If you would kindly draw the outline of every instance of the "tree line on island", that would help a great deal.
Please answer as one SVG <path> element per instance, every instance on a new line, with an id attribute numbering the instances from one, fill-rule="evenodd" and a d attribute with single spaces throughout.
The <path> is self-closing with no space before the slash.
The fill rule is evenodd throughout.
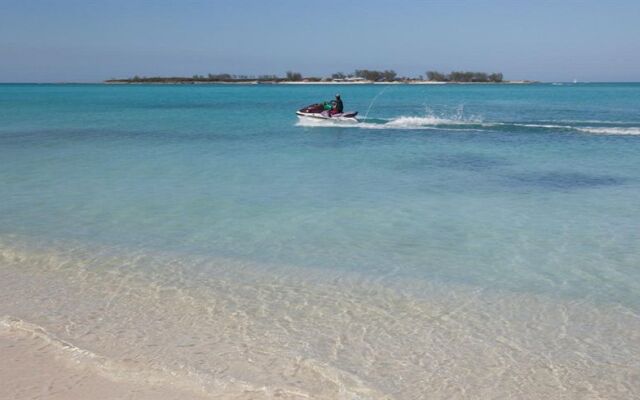
<path id="1" fill-rule="evenodd" d="M 427 71 L 426 76 L 410 77 L 399 76 L 394 70 L 382 70 L 384 71 L 361 69 L 349 74 L 345 74 L 341 72 L 334 73 L 329 77 L 303 76 L 300 72 L 287 71 L 285 76 L 269 75 L 240 75 L 224 73 L 203 75 L 194 75 L 190 77 L 156 77 L 136 76 L 125 79 L 111 79 L 105 82 L 110 83 L 250 83 L 254 82 L 263 83 L 304 82 L 394 82 L 407 83 L 424 81 L 458 83 L 503 83 L 503 73 L 493 73 L 462 71 L 454 71 L 447 74 L 436 71 Z"/>
<path id="2" fill-rule="evenodd" d="M 448 82 L 491 82 L 498 83 L 503 81 L 503 73 L 493 73 L 489 74 L 482 72 L 469 72 L 455 71 L 448 74 L 443 74 L 436 71 L 427 71 L 427 78 L 429 81 Z"/>

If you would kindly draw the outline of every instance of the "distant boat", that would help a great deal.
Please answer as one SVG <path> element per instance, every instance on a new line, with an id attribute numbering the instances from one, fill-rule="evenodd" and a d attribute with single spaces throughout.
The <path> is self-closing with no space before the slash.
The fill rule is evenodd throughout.
<path id="1" fill-rule="evenodd" d="M 578 82 L 577 79 L 574 79 L 573 82 L 575 84 L 579 83 Z"/>

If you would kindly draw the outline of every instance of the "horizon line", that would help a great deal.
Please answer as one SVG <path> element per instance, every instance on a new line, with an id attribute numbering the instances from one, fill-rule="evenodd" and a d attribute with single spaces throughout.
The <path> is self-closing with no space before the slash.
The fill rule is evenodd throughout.
<path id="1" fill-rule="evenodd" d="M 20 82 L 0 81 L 1 85 L 10 84 L 100 84 L 118 86 L 111 83 L 105 82 L 108 80 L 103 80 L 101 81 L 24 81 Z M 532 80 L 528 82 L 544 84 L 553 83 L 589 84 L 602 83 L 640 83 L 640 80 L 636 81 L 610 81 L 606 80 L 600 81 L 570 81 L 554 80 L 548 81 L 536 80 Z M 433 81 L 435 82 L 447 84 L 502 84 L 499 82 L 457 82 Z M 301 81 L 296 84 L 304 84 L 308 83 L 317 85 L 320 84 L 330 84 L 334 83 L 330 81 L 322 82 L 305 82 Z M 373 82 L 369 83 L 353 83 L 353 85 L 382 84 L 393 84 L 393 82 Z M 146 82 L 134 83 L 140 85 L 148 84 L 152 85 L 156 85 L 160 83 Z M 225 84 L 225 81 L 213 81 L 207 84 Z M 515 80 L 505 80 L 504 83 L 526 81 L 517 79 Z M 173 84 L 178 85 L 181 83 L 161 83 L 165 85 L 169 85 Z M 348 85 L 351 83 L 344 83 L 343 84 Z M 240 85 L 242 82 L 238 82 Z"/>

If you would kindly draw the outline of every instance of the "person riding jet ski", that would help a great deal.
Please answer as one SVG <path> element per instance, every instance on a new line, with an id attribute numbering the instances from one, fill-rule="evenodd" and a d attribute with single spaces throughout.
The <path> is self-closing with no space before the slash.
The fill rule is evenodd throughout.
<path id="1" fill-rule="evenodd" d="M 340 94 L 336 94 L 335 99 L 332 103 L 333 104 L 331 109 L 329 112 L 330 116 L 331 115 L 343 113 L 344 107 L 343 108 L 343 103 L 341 99 Z"/>
<path id="2" fill-rule="evenodd" d="M 342 113 L 344 108 L 343 105 L 342 101 L 340 97 L 340 94 L 336 94 L 336 100 L 326 101 L 322 103 L 324 111 L 328 111 L 329 115 L 333 115 L 335 114 Z"/>
<path id="3" fill-rule="evenodd" d="M 345 112 L 343 103 L 340 94 L 336 94 L 335 100 L 329 101 L 325 101 L 321 103 L 312 104 L 297 111 L 296 114 L 300 117 L 318 119 L 330 119 L 335 118 L 341 121 L 349 121 L 358 122 L 356 117 L 358 113 L 357 111 L 349 112 Z"/>

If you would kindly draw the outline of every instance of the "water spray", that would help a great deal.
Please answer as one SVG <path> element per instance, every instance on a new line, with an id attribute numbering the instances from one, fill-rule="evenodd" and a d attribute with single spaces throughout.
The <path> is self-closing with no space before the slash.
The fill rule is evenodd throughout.
<path id="1" fill-rule="evenodd" d="M 390 86 L 386 86 L 375 96 L 374 97 L 370 103 L 367 109 L 367 111 L 365 115 L 364 120 L 368 119 L 368 115 L 373 105 L 380 95 L 381 96 L 389 87 Z"/>

